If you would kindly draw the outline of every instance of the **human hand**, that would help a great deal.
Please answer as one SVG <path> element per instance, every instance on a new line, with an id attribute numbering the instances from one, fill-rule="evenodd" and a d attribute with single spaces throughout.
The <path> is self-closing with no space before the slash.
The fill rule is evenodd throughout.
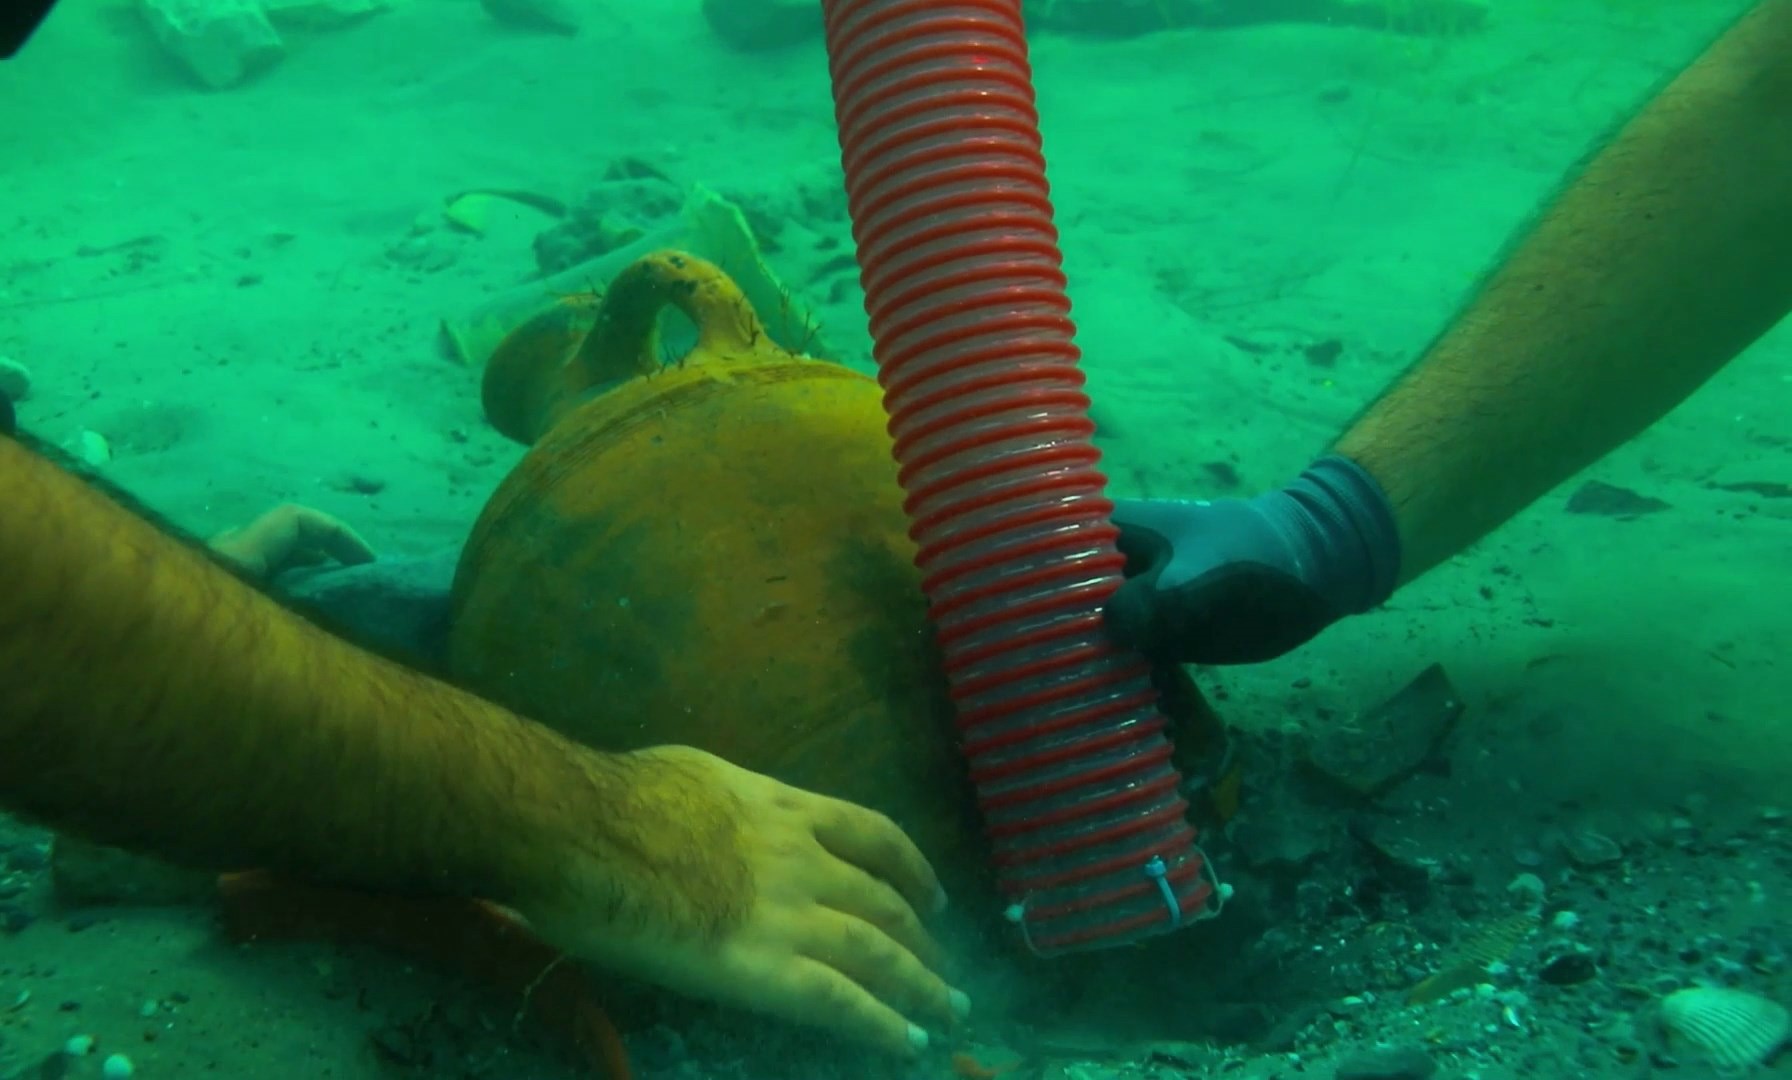
<path id="1" fill-rule="evenodd" d="M 1344 615 L 1366 611 L 1387 599 L 1396 579 L 1399 553 L 1392 512 L 1378 485 L 1353 462 L 1334 456 L 1322 459 L 1288 487 L 1249 498 L 1206 501 L 1118 500 L 1112 519 L 1121 528 L 1120 547 L 1127 558 L 1127 580 L 1108 605 L 1107 620 L 1118 639 L 1160 661 L 1214 664 L 1256 662 L 1276 658 L 1309 640 Z"/>
<path id="2" fill-rule="evenodd" d="M 644 770 L 631 779 L 630 810 L 642 816 L 635 848 L 644 873 L 610 863 L 580 870 L 575 854 L 566 875 L 572 886 L 540 900 L 520 899 L 515 905 L 535 932 L 566 952 L 674 990 L 798 1023 L 814 1025 L 902 1056 L 914 1056 L 929 1045 L 928 1027 L 937 1031 L 969 1014 L 969 999 L 942 980 L 942 954 L 916 912 L 937 913 L 945 896 L 925 857 L 888 817 L 848 803 L 796 789 L 691 747 L 668 746 L 635 751 L 622 759 Z"/>
<path id="3" fill-rule="evenodd" d="M 261 515 L 250 524 L 218 534 L 209 540 L 209 547 L 255 577 L 270 578 L 292 568 L 315 565 L 332 559 L 348 566 L 375 561 L 375 552 L 355 530 L 335 517 L 314 509 L 285 503 Z"/>

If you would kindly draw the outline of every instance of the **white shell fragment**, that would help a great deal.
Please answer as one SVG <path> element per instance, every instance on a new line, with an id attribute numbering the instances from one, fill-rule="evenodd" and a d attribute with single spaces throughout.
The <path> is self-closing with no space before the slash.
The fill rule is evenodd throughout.
<path id="1" fill-rule="evenodd" d="M 1705 1060 L 1721 1068 L 1742 1069 L 1758 1065 L 1769 1059 L 1792 1035 L 1792 1013 L 1778 1003 L 1752 993 L 1727 988 L 1697 987 L 1674 992 L 1661 1001 L 1660 1022 L 1673 1047 L 1696 1050 Z"/>
<path id="2" fill-rule="evenodd" d="M 1567 832 L 1561 839 L 1561 845 L 1568 859 L 1577 867 L 1588 869 L 1615 865 L 1622 862 L 1624 854 L 1619 844 L 1610 838 L 1590 828 L 1579 828 Z"/>
<path id="3" fill-rule="evenodd" d="M 76 455 L 88 465 L 97 468 L 112 461 L 112 451 L 109 443 L 103 435 L 89 429 L 83 429 L 79 434 L 76 445 Z"/>

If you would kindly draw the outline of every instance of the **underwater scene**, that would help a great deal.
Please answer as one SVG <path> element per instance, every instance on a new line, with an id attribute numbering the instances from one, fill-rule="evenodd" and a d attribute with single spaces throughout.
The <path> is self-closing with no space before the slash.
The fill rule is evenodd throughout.
<path id="1" fill-rule="evenodd" d="M 403 1080 L 1479 1080 L 1792 1076 L 1792 313 L 1792 0 L 25 0 L 0 31 L 0 783 L 0 1080 Z"/>

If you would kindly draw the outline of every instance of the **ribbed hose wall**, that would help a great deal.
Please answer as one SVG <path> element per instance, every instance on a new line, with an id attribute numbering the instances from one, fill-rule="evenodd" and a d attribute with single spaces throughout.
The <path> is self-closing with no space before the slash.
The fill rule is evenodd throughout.
<path id="1" fill-rule="evenodd" d="M 849 203 L 882 386 L 918 559 L 1001 886 L 1031 947 L 1043 954 L 1116 945 L 1171 929 L 1202 914 L 1212 890 L 1196 849 L 1147 664 L 1107 643 L 1101 608 L 1120 583 L 1122 567 L 1079 368 L 1038 131 L 1019 0 L 824 0 L 828 47 Z"/>

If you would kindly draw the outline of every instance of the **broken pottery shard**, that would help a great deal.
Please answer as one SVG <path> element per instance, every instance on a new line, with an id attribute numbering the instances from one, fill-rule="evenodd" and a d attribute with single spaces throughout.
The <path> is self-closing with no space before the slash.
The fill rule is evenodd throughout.
<path id="1" fill-rule="evenodd" d="M 391 0 L 264 0 L 263 8 L 269 17 L 280 24 L 309 29 L 325 29 L 341 27 L 390 9 Z"/>
<path id="2" fill-rule="evenodd" d="M 285 45 L 257 0 L 142 0 L 142 10 L 159 44 L 207 88 L 218 89 L 233 86 L 280 60 L 285 55 Z"/>
<path id="3" fill-rule="evenodd" d="M 1432 664 L 1395 695 L 1342 728 L 1316 730 L 1306 752 L 1305 766 L 1314 774 L 1354 796 L 1367 798 L 1382 794 L 1415 773 L 1431 759 L 1455 725 L 1465 706 L 1439 664 Z"/>
<path id="4" fill-rule="evenodd" d="M 524 29 L 542 31 L 571 36 L 579 33 L 581 22 L 580 13 L 566 0 L 480 0 L 486 12 L 498 21 Z"/>
<path id="5" fill-rule="evenodd" d="M 1628 519 L 1668 509 L 1671 505 L 1662 500 L 1640 494 L 1629 489 L 1596 481 L 1587 481 L 1570 496 L 1566 508 L 1569 513 L 1598 515 Z"/>
<path id="6" fill-rule="evenodd" d="M 1705 482 L 1707 489 L 1772 499 L 1792 498 L 1792 460 L 1782 456 L 1764 456 L 1740 459 L 1719 467 Z"/>
<path id="7" fill-rule="evenodd" d="M 1707 485 L 1718 490 L 1756 495 L 1766 498 L 1792 498 L 1792 484 L 1778 481 L 1739 481 L 1732 483 L 1716 483 Z"/>
<path id="8" fill-rule="evenodd" d="M 1301 22 L 1332 26 L 1357 26 L 1374 31 L 1416 36 L 1444 37 L 1477 32 L 1487 25 L 1493 8 L 1488 0 L 1282 0 L 1272 3 L 1255 0 L 1025 0 L 1029 27 L 1101 37 L 1126 37 L 1194 26 L 1229 27 L 1264 23 Z M 735 19 L 742 22 L 765 6 L 766 0 L 709 0 L 710 6 L 741 8 Z"/>
<path id="9" fill-rule="evenodd" d="M 777 51 L 821 39 L 824 27 L 821 6 L 809 0 L 703 0 L 702 13 L 712 32 L 725 44 L 741 52 L 754 53 Z M 1104 3 L 1115 3 L 1119 0 L 1100 0 Z"/>
<path id="10" fill-rule="evenodd" d="M 1483 30 L 1490 18 L 1493 6 L 1485 0 L 1313 0 L 1309 3 L 1297 5 L 1308 9 L 1307 20 L 1326 23 L 1364 26 L 1393 33 L 1417 36 L 1448 37 Z"/>

